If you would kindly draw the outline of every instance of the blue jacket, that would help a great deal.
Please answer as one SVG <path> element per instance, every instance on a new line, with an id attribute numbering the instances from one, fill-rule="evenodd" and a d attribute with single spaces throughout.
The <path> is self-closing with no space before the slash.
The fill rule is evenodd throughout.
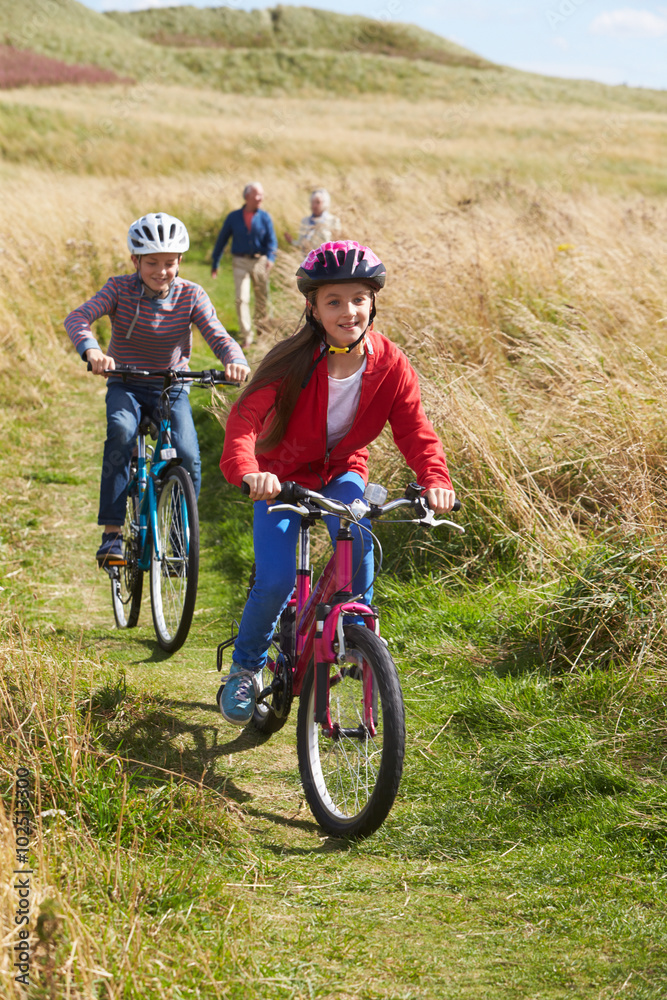
<path id="1" fill-rule="evenodd" d="M 212 270 L 217 270 L 220 258 L 231 235 L 232 241 L 231 250 L 232 254 L 259 254 L 266 255 L 269 261 L 274 262 L 278 245 L 270 215 L 262 209 L 257 209 L 253 214 L 250 233 L 247 229 L 243 214 L 244 208 L 229 213 L 225 219 L 216 241 L 212 256 Z"/>

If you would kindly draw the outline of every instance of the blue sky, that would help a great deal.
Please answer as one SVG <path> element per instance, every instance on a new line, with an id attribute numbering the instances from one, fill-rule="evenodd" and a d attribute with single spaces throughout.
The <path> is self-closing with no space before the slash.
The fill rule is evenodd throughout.
<path id="1" fill-rule="evenodd" d="M 598 80 L 607 83 L 667 89 L 667 0 L 626 5 L 608 0 L 534 0 L 524 3 L 506 0 L 340 0 L 309 0 L 303 5 L 349 14 L 358 14 L 383 20 L 414 23 L 454 41 L 495 62 L 550 75 Z M 176 0 L 84 0 L 87 6 L 97 10 L 134 10 L 153 7 L 178 5 Z M 275 6 L 278 0 L 232 0 L 229 6 L 246 9 Z M 193 6 L 221 6 L 205 0 L 189 0 Z"/>

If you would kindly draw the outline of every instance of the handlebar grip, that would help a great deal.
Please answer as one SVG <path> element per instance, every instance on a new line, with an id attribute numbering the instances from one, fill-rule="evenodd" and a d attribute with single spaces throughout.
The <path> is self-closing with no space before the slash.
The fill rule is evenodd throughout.
<path id="1" fill-rule="evenodd" d="M 308 490 L 294 482 L 288 481 L 282 483 L 281 492 L 276 496 L 272 502 L 276 502 L 289 503 L 293 504 L 300 500 L 305 499 L 308 495 Z M 250 486 L 244 481 L 241 486 L 241 490 L 244 495 L 250 495 Z"/>
<path id="2" fill-rule="evenodd" d="M 461 508 L 461 503 L 459 499 L 456 499 L 452 509 L 453 512 L 459 511 Z"/>

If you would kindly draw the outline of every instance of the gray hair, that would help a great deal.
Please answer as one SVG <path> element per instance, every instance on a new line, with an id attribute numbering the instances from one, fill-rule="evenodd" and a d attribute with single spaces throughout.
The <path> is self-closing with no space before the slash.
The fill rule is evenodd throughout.
<path id="1" fill-rule="evenodd" d="M 322 199 L 323 203 L 324 210 L 328 211 L 330 204 L 331 199 L 329 194 L 327 190 L 323 188 L 319 188 L 311 191 L 311 203 L 314 196 L 318 196 Z"/>
<path id="2" fill-rule="evenodd" d="M 263 189 L 261 182 L 257 181 L 246 184 L 243 190 L 243 198 L 245 199 L 250 191 L 253 189 Z"/>

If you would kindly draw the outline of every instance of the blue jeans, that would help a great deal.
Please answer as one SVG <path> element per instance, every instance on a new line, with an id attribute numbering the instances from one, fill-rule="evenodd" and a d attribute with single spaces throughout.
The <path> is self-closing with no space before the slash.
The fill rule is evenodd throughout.
<path id="1" fill-rule="evenodd" d="M 109 379 L 106 398 L 107 416 L 107 437 L 105 443 L 101 479 L 98 524 L 123 526 L 125 519 L 126 501 L 131 459 L 141 418 L 145 414 L 155 418 L 160 401 L 161 383 L 134 382 L 123 383 L 120 378 Z M 182 466 L 189 472 L 198 497 L 201 483 L 201 466 L 198 442 L 188 395 L 188 387 L 176 386 L 170 390 L 172 442 L 182 460 Z"/>
<path id="2" fill-rule="evenodd" d="M 264 667 L 274 630 L 281 613 L 292 595 L 296 578 L 296 551 L 301 519 L 300 515 L 289 511 L 270 514 L 267 502 L 259 501 L 254 504 L 254 546 L 256 566 L 255 582 L 244 609 L 234 650 L 233 662 L 254 672 Z M 356 572 L 352 582 L 352 593 L 364 595 L 363 600 L 368 604 L 372 599 L 372 583 L 374 572 L 372 536 L 353 524 L 353 566 Z M 338 477 L 317 491 L 328 497 L 348 503 L 364 494 L 364 482 L 358 474 L 350 472 Z M 333 542 L 339 527 L 339 519 L 328 515 L 325 520 Z M 365 520 L 361 523 L 369 528 L 369 522 Z"/>

